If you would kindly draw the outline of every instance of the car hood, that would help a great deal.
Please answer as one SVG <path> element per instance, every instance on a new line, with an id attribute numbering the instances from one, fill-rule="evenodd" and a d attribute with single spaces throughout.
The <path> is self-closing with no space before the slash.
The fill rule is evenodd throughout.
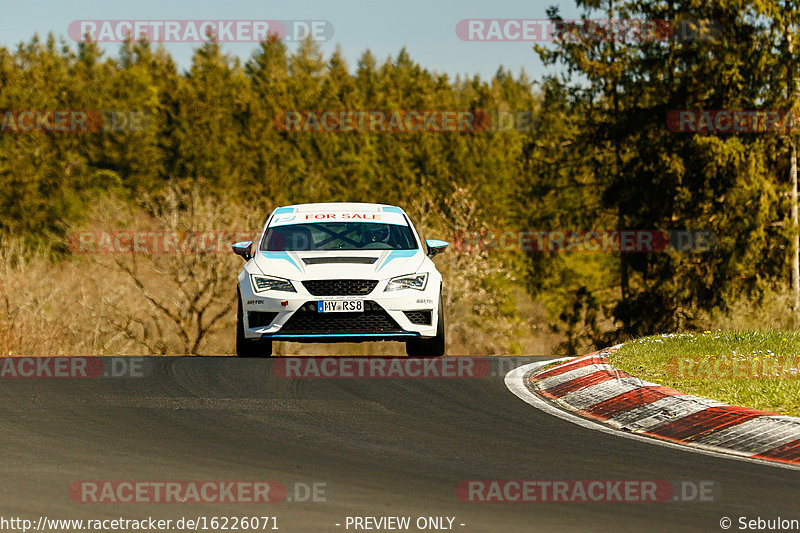
<path id="1" fill-rule="evenodd" d="M 253 260 L 257 269 L 265 275 L 270 275 L 293 280 L 320 279 L 385 279 L 400 275 L 416 273 L 422 265 L 426 256 L 420 248 L 416 250 L 341 250 L 277 252 L 261 251 L 257 252 Z"/>

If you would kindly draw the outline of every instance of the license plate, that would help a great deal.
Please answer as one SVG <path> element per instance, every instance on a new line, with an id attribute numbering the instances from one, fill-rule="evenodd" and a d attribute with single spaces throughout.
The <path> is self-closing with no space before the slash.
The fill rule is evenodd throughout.
<path id="1" fill-rule="evenodd" d="M 318 312 L 322 313 L 341 312 L 364 312 L 364 300 L 331 300 L 327 301 L 323 300 L 318 302 Z"/>

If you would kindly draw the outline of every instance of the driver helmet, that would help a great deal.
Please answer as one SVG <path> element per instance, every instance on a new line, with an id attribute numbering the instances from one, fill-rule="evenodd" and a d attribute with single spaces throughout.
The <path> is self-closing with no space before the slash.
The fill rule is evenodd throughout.
<path id="1" fill-rule="evenodd" d="M 365 231 L 365 237 L 366 243 L 386 242 L 389 236 L 389 231 L 388 227 L 384 226 L 379 226 L 378 228 Z"/>

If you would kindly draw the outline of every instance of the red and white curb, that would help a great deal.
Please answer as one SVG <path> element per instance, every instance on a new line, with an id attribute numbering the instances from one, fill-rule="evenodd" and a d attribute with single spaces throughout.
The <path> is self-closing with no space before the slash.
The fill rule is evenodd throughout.
<path id="1" fill-rule="evenodd" d="M 800 468 L 800 418 L 724 404 L 708 399 L 686 394 L 670 388 L 641 380 L 613 367 L 606 356 L 617 349 L 613 347 L 581 357 L 561 359 L 562 364 L 543 370 L 552 360 L 522 366 L 509 372 L 505 379 L 507 387 L 516 395 L 531 405 L 577 424 L 628 438 L 644 439 L 652 443 L 691 450 L 712 455 L 751 460 L 788 468 Z"/>

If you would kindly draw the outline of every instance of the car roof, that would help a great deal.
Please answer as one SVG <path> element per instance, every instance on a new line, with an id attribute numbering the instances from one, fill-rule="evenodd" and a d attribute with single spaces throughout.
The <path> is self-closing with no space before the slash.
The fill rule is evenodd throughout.
<path id="1" fill-rule="evenodd" d="M 329 202 L 327 203 L 311 203 L 290 205 L 278 208 L 281 212 L 310 212 L 333 211 L 349 211 L 372 212 L 386 212 L 405 213 L 402 209 L 398 207 L 385 204 L 350 202 Z"/>

